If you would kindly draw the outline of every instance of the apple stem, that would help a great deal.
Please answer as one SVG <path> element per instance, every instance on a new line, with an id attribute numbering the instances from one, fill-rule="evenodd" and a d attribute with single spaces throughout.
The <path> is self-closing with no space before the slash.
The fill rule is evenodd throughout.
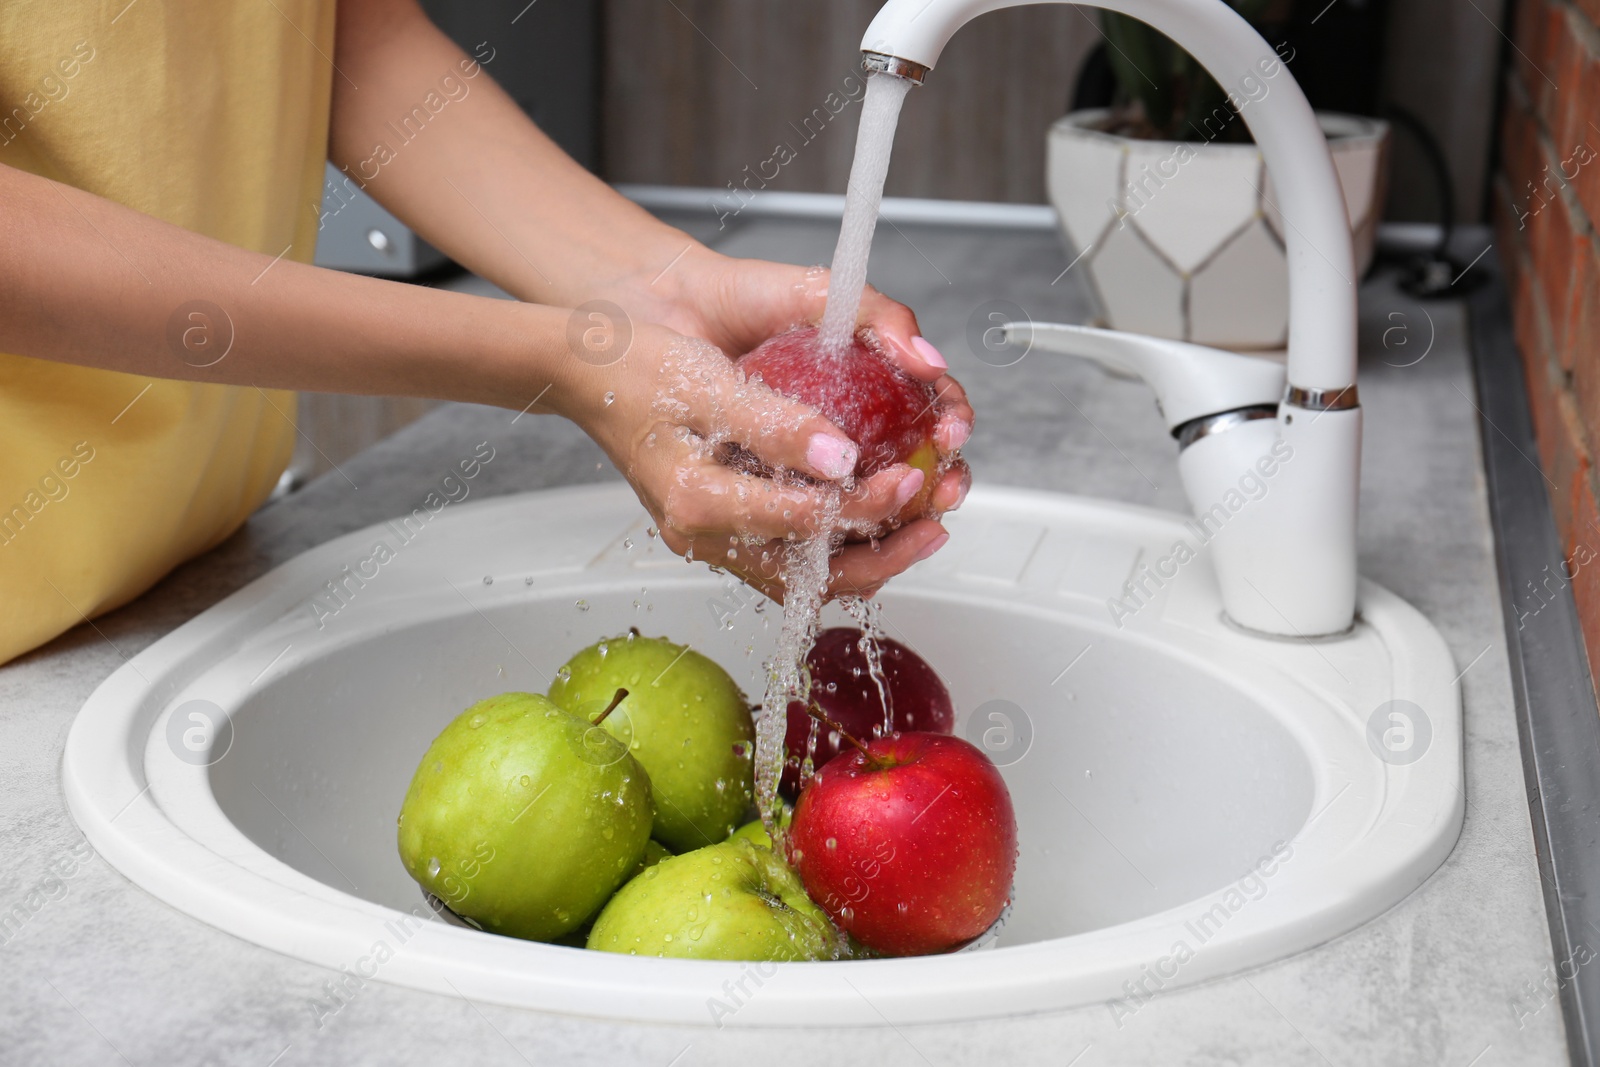
<path id="1" fill-rule="evenodd" d="M 869 764 L 876 769 L 882 769 L 890 765 L 869 751 L 866 745 L 847 731 L 841 724 L 826 714 L 814 700 L 806 710 L 809 716 L 823 723 L 836 732 L 864 755 Z"/>
<path id="2" fill-rule="evenodd" d="M 610 703 L 593 721 L 592 725 L 599 725 L 612 713 L 629 694 L 627 689 L 619 687 Z"/>

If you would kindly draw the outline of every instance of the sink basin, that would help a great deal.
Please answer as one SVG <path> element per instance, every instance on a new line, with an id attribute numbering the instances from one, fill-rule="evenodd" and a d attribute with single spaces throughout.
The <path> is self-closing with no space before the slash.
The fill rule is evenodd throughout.
<path id="1" fill-rule="evenodd" d="M 435 734 L 468 703 L 504 690 L 544 691 L 554 670 L 577 648 L 631 626 L 691 643 L 724 665 L 754 696 L 779 626 L 778 610 L 702 564 L 685 564 L 647 534 L 647 518 L 625 486 L 544 491 L 428 511 L 327 542 L 265 575 L 140 653 L 97 688 L 71 727 L 63 772 L 70 809 L 94 847 L 138 885 L 192 916 L 254 943 L 338 970 L 453 996 L 583 1015 L 720 1025 L 877 1024 L 993 1016 L 1103 1001 L 1129 1014 L 1153 993 L 1262 964 L 1337 937 L 1395 904 L 1438 868 L 1458 837 L 1463 811 L 1460 707 L 1455 668 L 1442 638 L 1417 611 L 1380 587 L 1363 582 L 1355 628 L 1319 641 L 1265 639 L 1226 622 L 1206 555 L 1173 564 L 1174 542 L 1194 539 L 1181 516 L 1055 494 L 977 487 L 950 525 L 947 549 L 890 584 L 881 597 L 887 631 L 927 656 L 949 683 L 963 731 L 1000 762 L 1018 810 L 1020 851 L 1013 912 L 992 948 L 934 958 L 760 965 L 628 957 L 509 939 L 451 925 L 432 913 L 397 857 L 394 817 L 417 761 Z M 1164 576 L 1111 610 L 1147 565 Z"/>

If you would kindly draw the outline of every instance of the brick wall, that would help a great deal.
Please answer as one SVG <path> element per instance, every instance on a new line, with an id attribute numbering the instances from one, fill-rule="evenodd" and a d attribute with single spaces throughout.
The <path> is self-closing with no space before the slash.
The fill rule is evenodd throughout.
<path id="1" fill-rule="evenodd" d="M 1592 666 L 1600 670 L 1600 522 L 1595 461 L 1600 444 L 1600 246 L 1595 229 L 1600 220 L 1600 0 L 1517 0 L 1500 140 L 1502 162 L 1492 198 L 1497 245 L 1509 277 L 1517 341 L 1524 360 L 1541 457 L 1558 526 L 1568 558 L 1564 568 L 1551 567 L 1551 590 L 1571 579 Z M 1518 590 L 1518 610 L 1537 608 L 1536 591 Z"/>

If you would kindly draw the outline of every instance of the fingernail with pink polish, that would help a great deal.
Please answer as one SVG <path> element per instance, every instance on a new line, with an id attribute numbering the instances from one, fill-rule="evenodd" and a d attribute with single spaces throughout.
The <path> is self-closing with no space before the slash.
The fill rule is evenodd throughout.
<path id="1" fill-rule="evenodd" d="M 947 361 L 934 346 L 921 336 L 915 336 L 911 338 L 911 347 L 921 359 L 931 367 L 940 370 L 945 370 L 948 366 Z"/>
<path id="2" fill-rule="evenodd" d="M 949 540 L 949 533 L 942 533 L 931 541 L 917 554 L 916 561 L 919 562 L 926 560 L 936 552 Z"/>
<path id="3" fill-rule="evenodd" d="M 921 469 L 913 468 L 901 481 L 896 490 L 896 507 L 902 507 L 910 501 L 922 487 L 925 481 L 925 474 Z"/>
<path id="4" fill-rule="evenodd" d="M 962 447 L 969 438 L 972 428 L 970 423 L 961 419 L 951 419 L 947 424 L 946 435 L 946 450 L 954 451 Z"/>
<path id="5" fill-rule="evenodd" d="M 854 471 L 859 452 L 853 443 L 830 434 L 818 433 L 811 436 L 806 453 L 807 462 L 814 469 L 829 479 L 839 480 L 847 477 Z"/>

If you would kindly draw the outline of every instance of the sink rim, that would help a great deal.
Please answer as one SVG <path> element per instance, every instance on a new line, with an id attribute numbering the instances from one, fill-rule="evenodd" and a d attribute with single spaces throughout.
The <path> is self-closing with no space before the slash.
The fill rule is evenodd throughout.
<path id="1" fill-rule="evenodd" d="M 1178 931 L 1226 888 L 1139 919 L 1059 938 L 940 958 L 762 965 L 622 957 L 481 934 L 426 921 L 372 977 L 442 994 L 579 1015 L 716 1025 L 789 1025 L 824 1017 L 834 1026 L 933 1021 L 1026 1013 L 1123 996 L 1118 980 L 1139 978 L 1129 959 L 1155 962 L 1170 951 Z M 133 657 L 95 689 L 71 727 L 62 764 L 69 809 L 95 848 L 139 886 L 209 925 L 294 957 L 332 967 L 357 967 L 378 939 L 399 943 L 398 910 L 343 892 L 291 867 L 245 837 L 210 796 L 208 769 L 147 756 L 162 743 L 162 726 L 184 684 L 219 660 L 213 651 L 239 632 L 270 633 L 330 568 L 370 542 L 377 524 L 314 547 L 249 584 Z M 1436 869 L 1454 845 L 1464 812 L 1459 691 L 1452 659 L 1436 629 L 1404 601 L 1371 583 L 1362 582 L 1362 628 L 1413 648 L 1407 691 L 1436 693 L 1445 707 L 1435 720 L 1431 756 L 1399 768 L 1366 756 L 1367 781 L 1382 780 L 1378 798 L 1356 813 L 1332 808 L 1344 793 L 1315 757 L 1335 749 L 1356 753 L 1362 722 L 1275 665 L 1261 678 L 1222 675 L 1272 713 L 1306 751 L 1315 781 L 1311 813 L 1290 843 L 1318 862 L 1284 865 L 1263 897 L 1239 913 L 1161 988 L 1190 984 L 1291 955 L 1347 931 L 1400 901 Z M 1167 536 L 1180 528 L 1184 516 L 1062 494 L 979 486 L 962 511 L 963 524 L 1006 512 L 1053 513 Z M 639 513 L 627 487 L 607 485 L 537 491 L 457 506 L 432 523 L 466 525 L 537 501 L 614 507 L 621 518 Z M 1265 645 L 1202 617 L 1183 619 L 1181 605 L 1140 632 L 1115 631 L 1120 639 L 1161 644 L 1165 655 L 1188 654 L 1188 639 L 1265 654 Z M 202 818 L 233 833 L 218 846 L 192 836 L 193 813 L 171 817 L 156 798 L 211 805 Z M 1287 714 L 1257 689 L 1285 680 L 1311 698 L 1321 715 Z M 1425 826 L 1393 818 L 1353 834 L 1343 824 L 1373 819 L 1406 800 L 1433 816 Z M 899 580 L 890 595 L 953 594 L 941 578 L 912 572 Z M 718 1019 L 708 997 L 732 1004 L 724 982 L 749 981 L 755 969 L 761 991 Z M 958 594 L 1029 611 L 1042 606 L 988 585 Z M 1062 598 L 1051 610 L 1072 615 L 1074 623 L 1109 630 L 1111 623 Z M 351 626 L 328 649 L 373 636 Z M 1273 659 L 1293 658 L 1299 645 L 1273 643 Z M 1349 860 L 1353 849 L 1367 856 L 1365 870 Z M 671 582 L 706 573 L 685 567 Z"/>

